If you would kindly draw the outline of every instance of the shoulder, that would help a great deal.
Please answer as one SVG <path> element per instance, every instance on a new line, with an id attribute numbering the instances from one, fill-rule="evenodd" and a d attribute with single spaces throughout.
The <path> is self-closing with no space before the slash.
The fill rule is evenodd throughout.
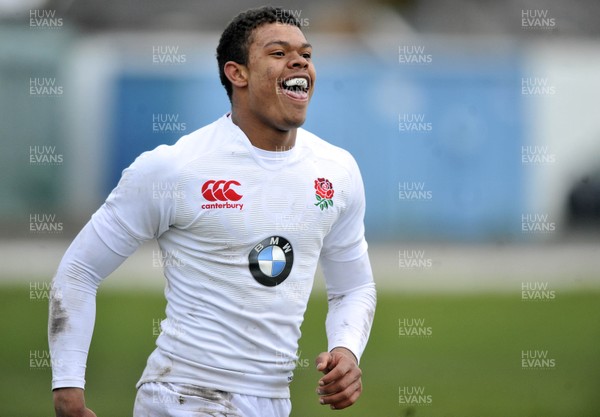
<path id="1" fill-rule="evenodd" d="M 298 129 L 299 134 L 302 141 L 302 145 L 311 156 L 325 163 L 334 165 L 347 172 L 352 175 L 359 173 L 357 162 L 350 152 L 338 146 L 332 144 L 312 133 L 303 129 Z"/>
<path id="2" fill-rule="evenodd" d="M 228 135 L 220 119 L 216 121 L 180 138 L 173 145 L 160 145 L 152 150 L 144 152 L 138 156 L 134 162 L 128 169 L 136 171 L 144 175 L 154 176 L 158 174 L 161 178 L 172 176 L 177 176 L 180 171 L 191 162 L 199 158 L 210 158 L 210 155 L 222 148 L 223 138 Z"/>

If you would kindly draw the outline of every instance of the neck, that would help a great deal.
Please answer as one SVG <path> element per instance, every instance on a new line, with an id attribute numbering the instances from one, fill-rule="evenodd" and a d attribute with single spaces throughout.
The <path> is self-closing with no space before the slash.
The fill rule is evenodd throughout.
<path id="1" fill-rule="evenodd" d="M 281 130 L 255 117 L 246 111 L 242 111 L 236 106 L 232 106 L 231 119 L 244 133 L 248 138 L 253 146 L 268 151 L 283 151 L 291 149 L 295 144 L 297 128 L 292 128 L 288 130 Z"/>

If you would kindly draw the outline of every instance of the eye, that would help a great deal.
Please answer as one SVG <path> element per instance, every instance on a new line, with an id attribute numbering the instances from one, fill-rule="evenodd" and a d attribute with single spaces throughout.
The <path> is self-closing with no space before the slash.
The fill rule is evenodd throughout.
<path id="1" fill-rule="evenodd" d="M 305 53 L 302 54 L 302 55 L 304 58 L 308 60 L 309 59 L 311 59 L 312 54 L 307 52 Z"/>
<path id="2" fill-rule="evenodd" d="M 282 51 L 276 51 L 272 53 L 271 54 L 271 55 L 281 57 L 285 56 L 285 53 Z"/>

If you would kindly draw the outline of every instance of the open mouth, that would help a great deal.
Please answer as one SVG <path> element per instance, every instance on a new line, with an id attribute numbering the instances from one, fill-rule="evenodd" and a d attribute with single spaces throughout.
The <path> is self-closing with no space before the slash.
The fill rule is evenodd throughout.
<path id="1" fill-rule="evenodd" d="M 297 100 L 304 101 L 308 99 L 309 85 L 309 80 L 306 78 L 297 76 L 288 78 L 282 81 L 280 87 L 282 93 L 292 99 Z"/>

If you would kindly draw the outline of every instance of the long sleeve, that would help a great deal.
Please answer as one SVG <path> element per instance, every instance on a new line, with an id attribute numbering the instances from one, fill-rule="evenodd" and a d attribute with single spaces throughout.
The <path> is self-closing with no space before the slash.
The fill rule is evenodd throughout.
<path id="1" fill-rule="evenodd" d="M 364 350 L 370 334 L 376 306 L 376 290 L 367 250 L 368 246 L 364 234 L 365 197 L 363 184 L 359 169 L 352 158 L 349 165 L 352 184 L 348 206 L 325 239 L 320 261 L 325 277 L 329 307 L 326 322 L 329 350 L 339 346 L 350 349 L 359 361 Z"/>
<path id="2" fill-rule="evenodd" d="M 53 280 L 49 308 L 48 338 L 52 365 L 52 388 L 71 387 L 85 388 L 85 368 L 95 320 L 95 310 L 96 292 L 100 282 L 120 265 L 127 258 L 114 253 L 100 238 L 90 221 L 81 231 L 67 250 L 60 264 Z"/>
<path id="3" fill-rule="evenodd" d="M 362 256 L 352 261 L 340 262 L 322 259 L 321 264 L 325 276 L 329 307 L 326 322 L 326 328 L 329 352 L 336 347 L 344 347 L 348 349 L 360 360 L 366 346 L 372 326 L 376 304 L 376 292 L 368 255 L 366 251 Z"/>
<path id="4" fill-rule="evenodd" d="M 157 184 L 174 183 L 170 175 L 168 158 L 162 157 L 168 152 L 167 147 L 161 146 L 154 150 L 143 154 L 129 167 L 125 170 L 118 185 L 69 247 L 60 264 L 53 280 L 49 311 L 48 337 L 53 371 L 52 387 L 84 387 L 85 368 L 95 320 L 96 291 L 101 281 L 111 273 L 144 242 L 158 237 L 169 228 L 173 217 L 173 200 L 168 198 L 158 198 L 154 192 Z"/>

